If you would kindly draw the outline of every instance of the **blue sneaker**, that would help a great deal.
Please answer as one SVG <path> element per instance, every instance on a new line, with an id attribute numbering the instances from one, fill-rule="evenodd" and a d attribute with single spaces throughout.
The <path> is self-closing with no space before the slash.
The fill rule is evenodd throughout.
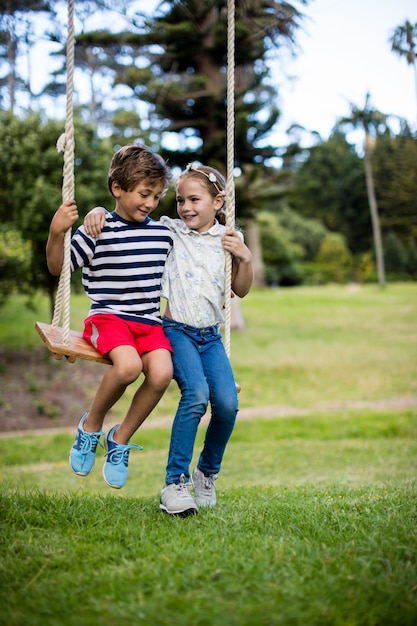
<path id="1" fill-rule="evenodd" d="M 72 469 L 77 475 L 84 476 L 88 475 L 91 471 L 94 465 L 97 446 L 98 444 L 103 447 L 99 440 L 102 435 L 104 435 L 104 432 L 88 432 L 84 431 L 83 424 L 89 412 L 83 414 L 80 420 L 75 441 L 71 449 L 69 459 L 70 465 Z"/>
<path id="2" fill-rule="evenodd" d="M 113 434 L 120 424 L 118 424 L 111 428 L 104 440 L 105 447 L 107 454 L 107 459 L 103 467 L 103 477 L 106 483 L 111 487 L 118 489 L 123 488 L 128 476 L 128 462 L 130 450 L 134 448 L 141 450 L 144 449 L 140 446 L 135 444 L 120 444 L 113 440 Z"/>

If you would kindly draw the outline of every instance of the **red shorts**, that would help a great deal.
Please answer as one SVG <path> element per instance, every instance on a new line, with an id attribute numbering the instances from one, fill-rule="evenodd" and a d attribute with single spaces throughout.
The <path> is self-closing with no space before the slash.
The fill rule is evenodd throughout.
<path id="1" fill-rule="evenodd" d="M 87 342 L 91 344 L 102 356 L 107 356 L 110 351 L 115 348 L 124 345 L 129 345 L 135 348 L 139 355 L 158 349 L 165 349 L 173 353 L 171 345 L 164 333 L 162 326 L 158 323 L 153 325 L 123 319 L 115 315 L 98 314 L 87 317 L 84 323 L 84 331 L 83 335 Z"/>

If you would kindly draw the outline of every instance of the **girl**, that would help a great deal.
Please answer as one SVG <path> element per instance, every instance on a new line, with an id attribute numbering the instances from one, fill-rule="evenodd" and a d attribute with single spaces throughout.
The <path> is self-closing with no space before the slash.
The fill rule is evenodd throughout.
<path id="1" fill-rule="evenodd" d="M 171 230 L 174 243 L 166 264 L 162 282 L 161 296 L 168 301 L 163 317 L 163 327 L 173 349 L 174 378 L 179 386 L 181 397 L 173 423 L 166 472 L 165 485 L 161 493 L 160 508 L 169 514 L 184 515 L 197 512 L 199 506 L 214 506 L 216 502 L 215 480 L 218 476 L 226 447 L 233 430 L 238 409 L 238 402 L 233 372 L 221 338 L 219 327 L 222 322 L 225 297 L 225 252 L 232 253 L 232 291 L 241 298 L 249 292 L 253 279 L 253 269 L 250 251 L 244 243 L 242 234 L 234 230 L 227 231 L 225 225 L 225 180 L 215 168 L 191 163 L 178 178 L 176 189 L 178 220 L 163 216 L 160 221 Z M 211 406 L 211 416 L 206 432 L 204 444 L 190 481 L 190 468 L 198 426 L 207 409 L 209 401 Z M 99 232 L 100 220 L 93 219 L 94 212 L 86 216 L 86 225 L 92 234 Z M 194 487 L 194 497 L 189 490 Z"/>

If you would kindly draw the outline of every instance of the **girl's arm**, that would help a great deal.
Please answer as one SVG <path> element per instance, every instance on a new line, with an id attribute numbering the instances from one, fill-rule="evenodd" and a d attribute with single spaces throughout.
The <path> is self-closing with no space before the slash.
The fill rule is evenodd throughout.
<path id="1" fill-rule="evenodd" d="M 83 225 L 87 234 L 93 237 L 98 237 L 102 231 L 104 227 L 106 219 L 106 216 L 109 212 L 103 207 L 95 207 L 86 214 Z"/>
<path id="2" fill-rule="evenodd" d="M 252 256 L 250 251 L 236 231 L 229 231 L 223 238 L 223 245 L 224 249 L 232 254 L 232 289 L 235 294 L 242 298 L 248 293 L 252 285 L 254 276 L 252 261 Z"/>
<path id="3" fill-rule="evenodd" d="M 53 218 L 50 225 L 49 234 L 46 246 L 47 265 L 51 274 L 57 276 L 60 274 L 62 268 L 64 255 L 64 244 L 65 234 L 72 226 L 78 218 L 78 211 L 77 206 L 74 200 L 65 200 L 60 206 Z"/>

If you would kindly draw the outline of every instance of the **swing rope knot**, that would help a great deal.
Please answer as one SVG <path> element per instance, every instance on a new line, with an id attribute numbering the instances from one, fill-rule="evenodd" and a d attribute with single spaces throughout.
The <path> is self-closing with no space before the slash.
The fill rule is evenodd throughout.
<path id="1" fill-rule="evenodd" d="M 56 147 L 58 152 L 64 153 L 65 152 L 66 140 L 66 133 L 62 133 L 58 139 L 56 143 Z"/>

